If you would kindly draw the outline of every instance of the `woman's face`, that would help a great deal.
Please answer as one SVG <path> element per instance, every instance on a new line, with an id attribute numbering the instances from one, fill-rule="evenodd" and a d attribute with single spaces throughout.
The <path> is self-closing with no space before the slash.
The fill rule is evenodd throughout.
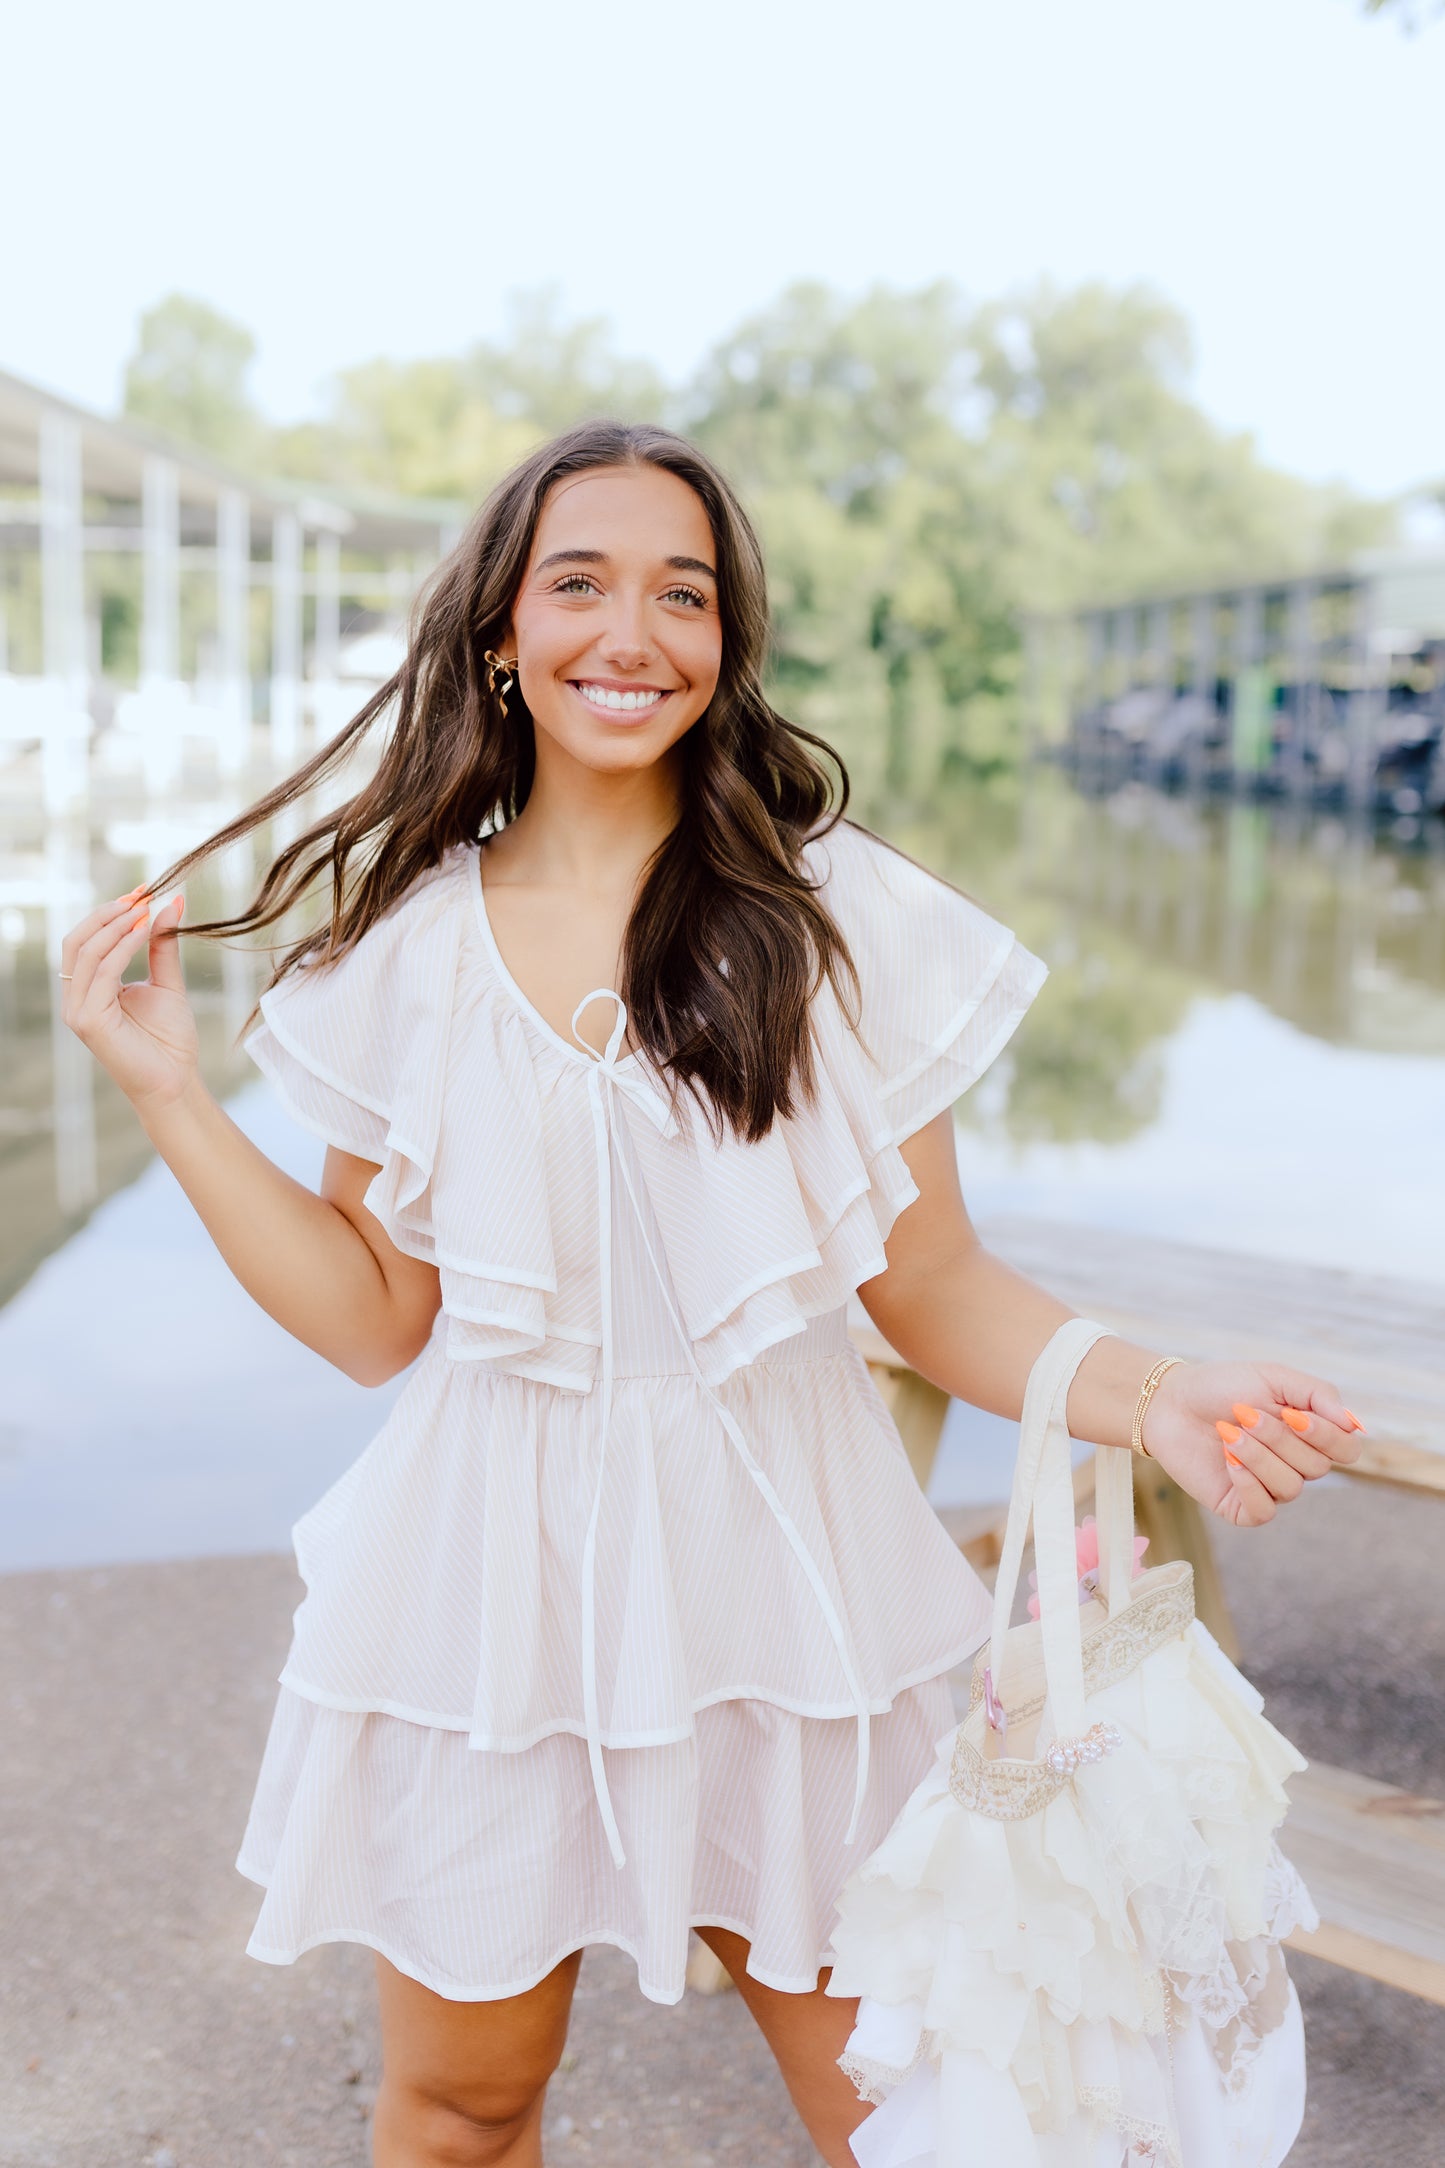
<path id="1" fill-rule="evenodd" d="M 539 761 L 545 757 L 544 740 L 589 769 L 614 774 L 647 768 L 669 751 L 705 711 L 717 684 L 722 652 L 715 548 L 705 508 L 690 486 L 666 470 L 644 465 L 590 469 L 556 484 L 545 501 L 512 618 L 511 639 L 521 689 L 537 731 Z"/>

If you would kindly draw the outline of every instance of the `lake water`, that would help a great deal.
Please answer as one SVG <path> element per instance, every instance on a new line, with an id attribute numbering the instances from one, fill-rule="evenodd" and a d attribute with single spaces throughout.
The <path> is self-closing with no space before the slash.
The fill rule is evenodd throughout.
<path id="1" fill-rule="evenodd" d="M 1445 832 L 1394 839 L 1255 805 L 1195 807 L 1136 788 L 1090 803 L 1060 774 L 1043 770 L 1004 790 L 957 795 L 930 823 L 892 827 L 893 838 L 964 886 L 1050 963 L 1051 976 L 1013 1045 L 959 1109 L 960 1161 L 974 1218 L 1011 1211 L 1445 1283 Z M 226 809 L 213 805 L 130 811 L 75 827 L 47 827 L 33 807 L 0 801 L 0 1300 L 0 1376 L 0 1568 L 282 1547 L 292 1522 L 366 1442 L 389 1396 L 364 1393 L 292 1343 L 230 1283 L 166 1171 L 148 1161 L 129 1111 L 54 1020 L 51 947 L 91 894 L 114 894 L 159 866 Z M 310 1179 L 319 1151 L 281 1117 L 232 1045 L 255 989 L 249 963 L 188 949 L 210 1076 L 270 1152 Z M 1010 1426 L 961 1417 L 951 1426 L 938 1478 L 952 1496 L 997 1494 Z M 234 896 L 248 869 L 232 865 L 226 883 Z"/>

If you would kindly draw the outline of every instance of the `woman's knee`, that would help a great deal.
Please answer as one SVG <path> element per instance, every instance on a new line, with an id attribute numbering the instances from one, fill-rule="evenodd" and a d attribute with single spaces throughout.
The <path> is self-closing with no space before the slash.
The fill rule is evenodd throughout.
<path id="1" fill-rule="evenodd" d="M 519 1996 L 481 2005 L 447 2002 L 378 1959 L 384 2074 L 376 2109 L 374 2153 L 378 2168 L 485 2168 L 492 2163 L 521 2164 L 541 2159 L 538 2138 L 545 2089 L 562 2056 L 579 1957 L 575 1953 L 535 1988 Z"/>
<path id="2" fill-rule="evenodd" d="M 410 2081 L 385 2082 L 376 2110 L 378 2158 L 385 2158 L 384 2146 L 393 2145 L 396 2161 L 428 2168 L 482 2168 L 526 2157 L 525 2140 L 539 2123 L 549 2071 L 539 2079 L 527 2073 L 498 2072 L 493 2080 L 460 2084 L 433 2080 L 422 2086 Z"/>

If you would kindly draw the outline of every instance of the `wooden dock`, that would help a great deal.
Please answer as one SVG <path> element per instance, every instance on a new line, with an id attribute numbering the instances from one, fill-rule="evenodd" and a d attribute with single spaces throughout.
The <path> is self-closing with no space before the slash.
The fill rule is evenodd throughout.
<path id="1" fill-rule="evenodd" d="M 980 1224 L 987 1247 L 1074 1307 L 1138 1341 L 1200 1360 L 1232 1356 L 1282 1359 L 1330 1379 L 1369 1433 L 1352 1476 L 1445 1494 L 1445 1292 L 1407 1281 L 1225 1251 L 1119 1231 L 1006 1216 Z"/>

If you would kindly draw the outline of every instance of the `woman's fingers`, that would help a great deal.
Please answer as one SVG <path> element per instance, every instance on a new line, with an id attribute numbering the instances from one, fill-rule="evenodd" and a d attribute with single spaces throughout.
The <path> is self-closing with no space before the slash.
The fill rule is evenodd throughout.
<path id="1" fill-rule="evenodd" d="M 157 913 L 151 925 L 148 961 L 149 976 L 154 985 L 167 991 L 185 994 L 184 978 L 180 958 L 180 943 L 173 937 L 184 913 L 184 897 L 177 893 Z"/>
<path id="2" fill-rule="evenodd" d="M 95 1022 L 115 1005 L 124 973 L 135 956 L 146 945 L 149 913 L 142 907 L 121 934 L 95 962 L 82 1012 L 87 1021 Z"/>
<path id="3" fill-rule="evenodd" d="M 1290 1427 L 1336 1459 L 1357 1457 L 1358 1449 L 1344 1456 L 1334 1450 L 1334 1444 L 1363 1429 L 1358 1418 L 1346 1406 L 1336 1386 L 1313 1375 L 1270 1364 L 1262 1371 L 1277 1404 L 1290 1411 Z"/>
<path id="4" fill-rule="evenodd" d="M 1288 1503 L 1296 1499 L 1304 1488 L 1305 1478 L 1298 1470 L 1253 1437 L 1239 1425 L 1221 1421 L 1215 1424 L 1236 1482 L 1241 1474 L 1248 1474 L 1277 1502 Z"/>
<path id="5" fill-rule="evenodd" d="M 1358 1439 L 1365 1434 L 1364 1427 L 1350 1411 L 1344 1410 L 1349 1422 L 1343 1426 L 1326 1414 L 1305 1406 L 1286 1406 L 1281 1412 L 1281 1418 L 1298 1440 L 1326 1456 L 1332 1464 L 1350 1464 L 1359 1459 L 1362 1449 Z"/>
<path id="6" fill-rule="evenodd" d="M 78 922 L 64 937 L 61 954 L 61 970 L 65 976 L 73 979 L 79 954 L 84 945 L 105 928 L 132 914 L 143 889 L 137 888 L 126 895 L 98 906 Z"/>
<path id="7" fill-rule="evenodd" d="M 1333 1459 L 1274 1411 L 1262 1410 L 1245 1403 L 1235 1403 L 1232 1409 L 1233 1424 L 1306 1480 L 1316 1479 L 1329 1472 L 1336 1463 Z"/>
<path id="8" fill-rule="evenodd" d="M 98 970 L 114 954 L 123 952 L 122 970 L 139 947 L 141 931 L 147 924 L 149 915 L 143 906 L 138 909 L 128 907 L 101 925 L 78 948 L 72 960 L 71 980 L 63 1010 L 65 1021 L 84 1036 L 84 1024 L 91 1018 L 93 991 Z"/>
<path id="9" fill-rule="evenodd" d="M 1233 1449 L 1225 1447 L 1230 1460 L 1231 1488 L 1224 1505 L 1219 1509 L 1225 1518 L 1240 1526 L 1251 1527 L 1264 1525 L 1273 1518 L 1277 1510 L 1276 1498 L 1259 1478 L 1233 1453 Z"/>

